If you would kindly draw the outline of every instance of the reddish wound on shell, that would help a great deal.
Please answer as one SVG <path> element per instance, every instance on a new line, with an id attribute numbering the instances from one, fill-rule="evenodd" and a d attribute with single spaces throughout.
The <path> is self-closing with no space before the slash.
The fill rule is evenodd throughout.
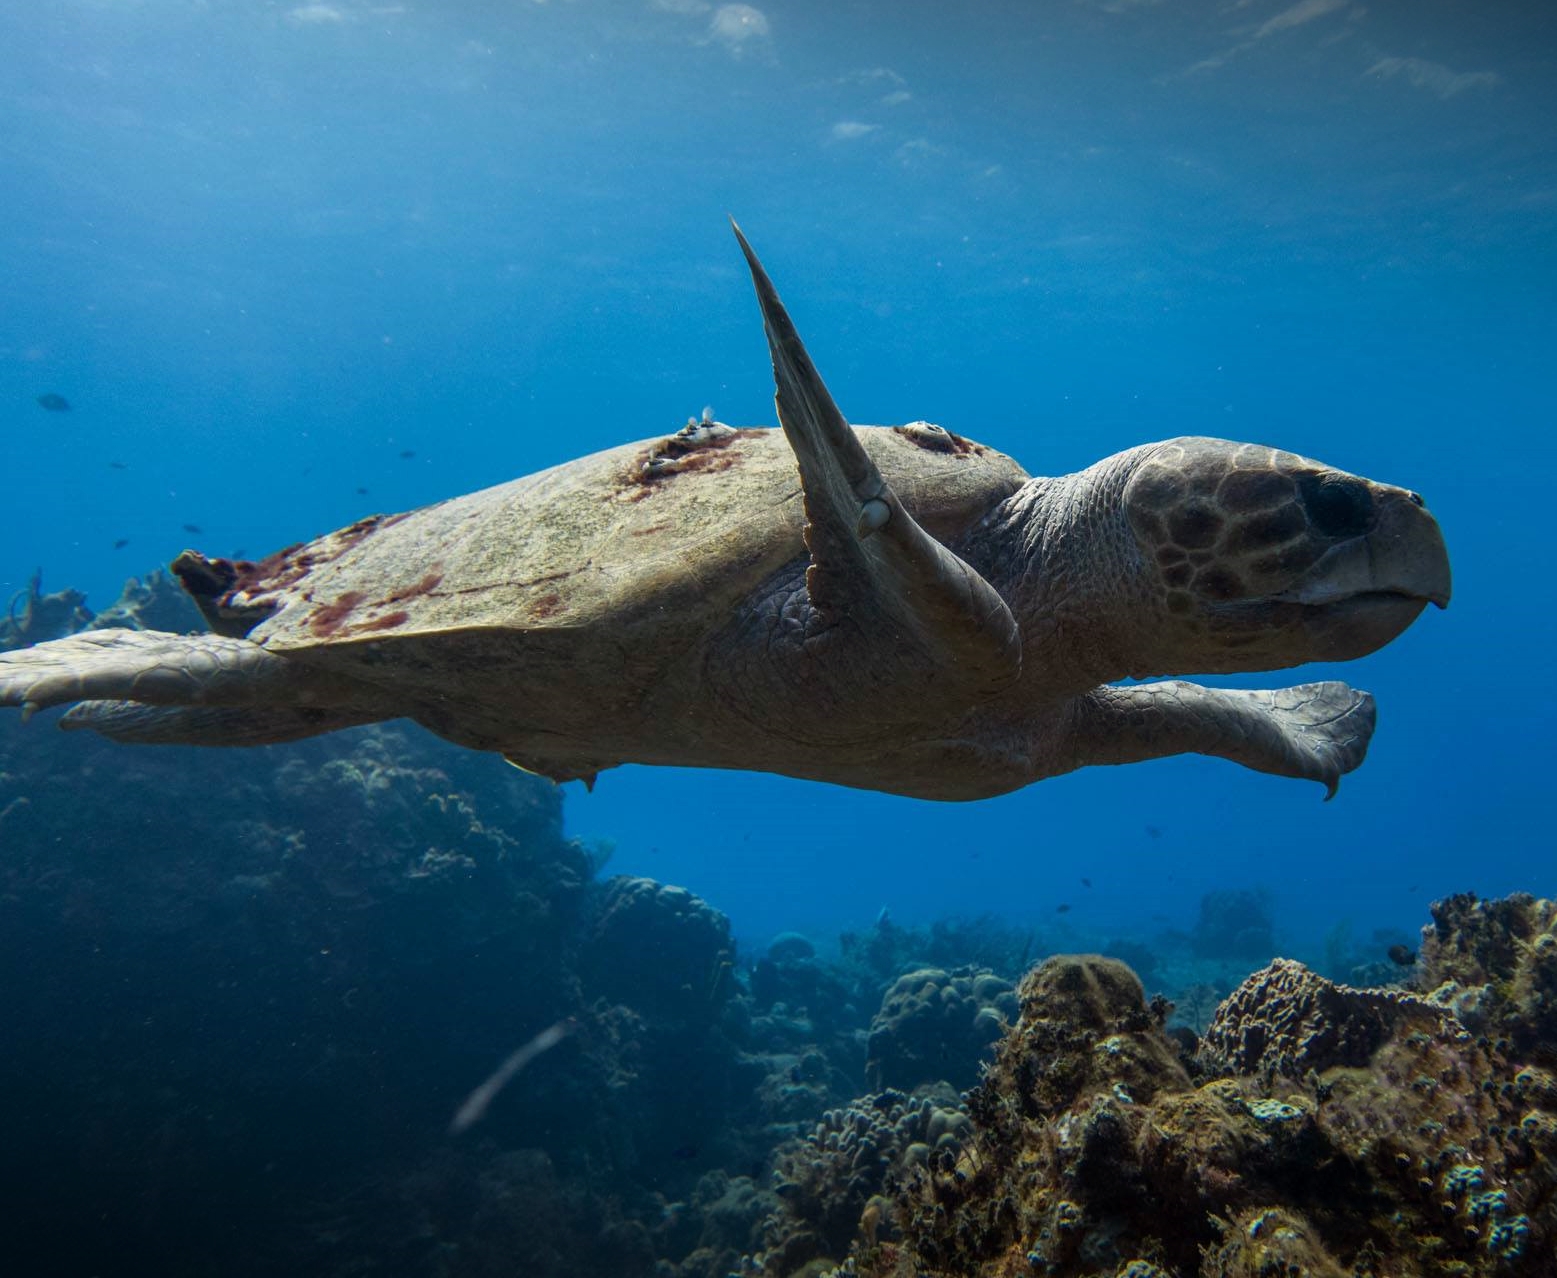
<path id="1" fill-rule="evenodd" d="M 334 602 L 320 607 L 313 613 L 309 620 L 309 626 L 315 636 L 323 638 L 333 635 L 341 626 L 347 617 L 364 599 L 365 595 L 359 591 L 350 591 L 337 596 Z"/>
<path id="2" fill-rule="evenodd" d="M 563 604 L 560 594 L 551 592 L 536 600 L 529 608 L 530 615 L 535 618 L 540 619 L 549 617 L 562 610 Z"/>
<path id="3" fill-rule="evenodd" d="M 440 584 L 443 578 L 441 565 L 434 565 L 416 584 L 395 590 L 385 597 L 383 604 L 400 603 L 429 594 Z"/>
<path id="4" fill-rule="evenodd" d="M 396 627 L 406 623 L 410 614 L 402 609 L 353 626 L 353 631 L 380 631 Z"/>

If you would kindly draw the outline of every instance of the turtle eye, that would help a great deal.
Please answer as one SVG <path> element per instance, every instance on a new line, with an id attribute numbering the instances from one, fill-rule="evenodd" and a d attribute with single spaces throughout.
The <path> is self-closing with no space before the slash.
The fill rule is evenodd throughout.
<path id="1" fill-rule="evenodd" d="M 1366 483 L 1354 477 L 1332 473 L 1310 473 L 1298 477 L 1298 485 L 1311 526 L 1324 536 L 1339 540 L 1359 536 L 1367 531 L 1373 515 L 1373 498 Z"/>

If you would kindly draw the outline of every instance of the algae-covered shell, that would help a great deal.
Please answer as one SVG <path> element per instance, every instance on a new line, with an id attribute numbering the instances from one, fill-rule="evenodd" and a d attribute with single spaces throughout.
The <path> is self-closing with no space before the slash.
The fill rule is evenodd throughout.
<path id="1" fill-rule="evenodd" d="M 235 581 L 220 603 L 224 611 L 263 618 L 247 633 L 275 652 L 349 641 L 419 636 L 475 628 L 533 630 L 629 624 L 650 614 L 719 615 L 750 594 L 765 577 L 803 554 L 804 507 L 794 453 L 780 430 L 695 423 L 673 436 L 624 445 L 468 495 L 398 515 L 374 517 L 256 563 L 237 563 Z M 933 535 L 953 538 L 1026 480 L 1022 467 L 1001 453 L 921 422 L 903 427 L 858 429 L 867 451 L 910 511 Z"/>

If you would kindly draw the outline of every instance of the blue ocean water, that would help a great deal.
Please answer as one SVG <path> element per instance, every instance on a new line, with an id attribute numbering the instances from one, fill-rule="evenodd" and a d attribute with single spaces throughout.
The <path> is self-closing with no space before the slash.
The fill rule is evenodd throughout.
<path id="1" fill-rule="evenodd" d="M 729 913 L 741 938 L 966 912 L 1042 921 L 1049 939 L 1188 924 L 1207 889 L 1268 886 L 1288 947 L 1312 948 L 1337 921 L 1415 929 L 1428 901 L 1454 890 L 1552 892 L 1549 522 L 1557 349 L 1557 17 L 1550 5 L 1312 0 L 1179 5 L 1140 1 L 716 4 L 693 0 L 401 4 L 59 0 L 1 9 L 0 409 L 5 425 L 0 590 L 76 585 L 96 607 L 184 547 L 255 556 L 378 511 L 402 510 L 678 425 L 708 406 L 732 424 L 773 422 L 768 361 L 752 293 L 725 219 L 734 213 L 755 242 L 842 408 L 857 423 L 930 419 L 1013 454 L 1033 473 L 1064 473 L 1146 440 L 1197 432 L 1277 444 L 1424 494 L 1446 531 L 1456 572 L 1455 603 L 1366 660 L 1302 676 L 1343 677 L 1378 695 L 1381 723 L 1368 762 L 1324 805 L 1318 788 L 1198 758 L 1081 772 L 990 802 L 942 806 L 757 775 L 621 768 L 566 794 L 568 831 L 616 845 L 610 868 L 686 885 Z"/>

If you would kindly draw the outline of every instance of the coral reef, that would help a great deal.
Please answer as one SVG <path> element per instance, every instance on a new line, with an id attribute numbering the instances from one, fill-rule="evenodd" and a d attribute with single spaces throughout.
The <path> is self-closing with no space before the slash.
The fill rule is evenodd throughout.
<path id="1" fill-rule="evenodd" d="M 71 634 L 90 625 L 94 614 L 85 607 L 85 594 L 70 588 L 46 595 L 41 592 L 41 570 L 35 572 L 24 589 L 15 593 L 8 602 L 6 613 L 0 620 L 0 651 L 15 649 Z"/>
<path id="2" fill-rule="evenodd" d="M 70 588 L 45 595 L 41 589 L 41 572 L 34 572 L 26 588 L 13 594 L 4 617 L 0 617 L 0 651 L 15 649 L 89 629 L 111 628 L 152 629 L 182 632 L 206 629 L 203 617 L 180 585 L 167 572 L 156 568 L 143 579 L 129 577 L 118 600 L 96 615 L 86 605 L 84 593 Z"/>
<path id="3" fill-rule="evenodd" d="M 854 1248 L 853 1271 L 871 1278 L 1158 1275 L 1179 1278 L 1412 1274 L 1424 1278 L 1548 1275 L 1557 1231 L 1557 1081 L 1541 1063 L 1551 1046 L 1539 993 L 1551 905 L 1524 898 L 1483 906 L 1462 900 L 1435 909 L 1436 940 L 1424 942 L 1423 975 L 1492 980 L 1495 1038 L 1472 1030 L 1451 1010 L 1455 1000 L 1337 986 L 1293 963 L 1278 961 L 1250 978 L 1217 1010 L 1194 1075 L 1187 1071 L 1162 1027 L 1166 1006 L 1148 1005 L 1133 974 L 1115 961 L 1092 957 L 1050 959 L 1022 981 L 1020 1015 L 968 1105 L 977 1130 L 954 1168 L 916 1169 L 894 1203 L 902 1238 Z"/>
<path id="4" fill-rule="evenodd" d="M 1432 906 L 1433 924 L 1424 928 L 1414 984 L 1436 1002 L 1448 1005 L 1471 1030 L 1508 1038 L 1514 1055 L 1557 1067 L 1557 903 L 1520 893 L 1497 901 L 1481 901 L 1471 894 L 1460 894 Z"/>
<path id="5" fill-rule="evenodd" d="M 968 919 L 937 920 L 927 928 L 898 926 L 884 910 L 870 929 L 843 933 L 839 939 L 844 969 L 856 975 L 858 986 L 876 989 L 905 972 L 918 968 L 950 968 L 962 965 L 973 965 L 1014 977 L 1026 968 L 1031 958 L 1046 951 L 1043 941 L 1035 930 L 1017 927 L 990 914 Z"/>
<path id="6" fill-rule="evenodd" d="M 628 1004 L 649 1016 L 681 1022 L 708 1023 L 717 1017 L 720 1007 L 734 991 L 734 949 L 727 917 L 683 888 L 663 885 L 647 878 L 619 876 L 606 881 L 587 931 L 583 976 L 594 991 L 610 1001 Z"/>
<path id="7" fill-rule="evenodd" d="M 143 579 L 132 577 L 127 580 L 119 598 L 91 620 L 90 629 L 116 628 L 161 630 L 177 633 L 199 631 L 207 629 L 205 620 L 180 583 L 168 572 L 156 568 Z"/>
<path id="8" fill-rule="evenodd" d="M 1202 957 L 1265 960 L 1276 952 L 1273 929 L 1272 896 L 1266 889 L 1222 889 L 1206 893 L 1200 903 L 1199 917 L 1191 935 L 1194 952 Z"/>
<path id="9" fill-rule="evenodd" d="M 912 1169 L 954 1164 L 961 1143 L 971 1132 L 971 1124 L 954 1091 L 942 1084 L 917 1097 L 892 1089 L 856 1100 L 846 1107 L 828 1111 L 805 1139 L 780 1150 L 773 1180 L 783 1206 L 764 1223 L 762 1250 L 752 1258 L 747 1271 L 776 1278 L 834 1268 L 857 1239 L 870 1247 L 891 1228 L 890 1203 L 882 1195 Z"/>
<path id="10" fill-rule="evenodd" d="M 1294 961 L 1279 958 L 1247 979 L 1218 1009 L 1200 1044 L 1198 1061 L 1206 1071 L 1221 1074 L 1253 1074 L 1268 1070 L 1293 1078 L 1339 1066 L 1363 1067 L 1403 1021 L 1415 1020 L 1434 1030 L 1443 1030 L 1447 1022 L 1442 1010 L 1424 999 L 1400 991 L 1357 988 L 1335 984 Z"/>
<path id="11" fill-rule="evenodd" d="M 764 1015 L 779 1011 L 819 1023 L 855 1023 L 860 1019 L 859 1004 L 860 984 L 849 984 L 834 965 L 820 961 L 812 941 L 797 933 L 783 933 L 771 941 L 765 954 L 752 966 L 749 984 L 755 1008 Z M 880 987 L 866 983 L 872 995 Z"/>
<path id="12" fill-rule="evenodd" d="M 112 1272 L 130 1251 L 147 1271 L 481 1278 L 522 1271 L 540 1278 L 812 1278 L 838 1270 L 862 1278 L 1548 1278 L 1557 1230 L 1557 905 L 1527 896 L 1439 901 L 1418 948 L 1390 931 L 1359 948 L 1339 929 L 1325 956 L 1335 973 L 1387 977 L 1409 988 L 1359 988 L 1278 959 L 1244 980 L 1248 957 L 1269 958 L 1271 901 L 1256 891 L 1208 895 L 1195 930 L 1109 943 L 1116 957 L 1055 957 L 1010 985 L 1041 938 L 986 918 L 906 929 L 883 915 L 825 960 L 808 937 L 785 933 L 743 966 L 722 913 L 690 892 L 642 878 L 594 879 L 603 858 L 562 837 L 559 792 L 552 785 L 397 725 L 246 752 L 135 751 L 0 720 L 0 976 L 7 990 L 7 1150 L 8 1256 L 48 1256 L 29 1272 Z M 565 1021 L 569 1032 L 519 1073 L 468 1133 L 449 1134 L 458 1101 L 539 1030 Z M 162 579 L 147 579 L 96 620 L 109 625 L 195 625 Z M 5 624 L 9 633 L 94 623 L 71 592 L 45 596 L 36 580 Z M 1182 1005 L 1150 999 L 1120 956 L 1148 967 Z"/>
<path id="13" fill-rule="evenodd" d="M 969 967 L 950 972 L 932 967 L 901 975 L 888 989 L 870 1026 L 866 1075 L 869 1087 L 909 1090 L 942 1079 L 961 1089 L 976 1081 L 979 1065 L 1017 1010 L 1011 984 L 990 971 Z"/>
<path id="14" fill-rule="evenodd" d="M 228 1237 L 291 1237 L 284 1223 L 338 1183 L 424 1153 L 465 1093 L 532 1032 L 577 1009 L 570 960 L 587 897 L 588 859 L 562 836 L 555 787 L 400 727 L 361 729 L 332 740 L 219 754 L 174 748 L 128 752 L 90 736 L 52 733 L 41 716 L 33 724 L 0 723 L 0 971 L 6 975 L 8 1050 L 0 1064 L 0 1083 L 16 1101 L 0 1186 L 29 1235 L 48 1235 L 56 1272 L 105 1272 L 127 1250 L 169 1273 L 204 1251 L 237 1274 Z M 494 1108 L 491 1131 L 523 1130 L 523 1145 L 564 1149 L 579 1129 L 525 1102 L 559 1095 L 582 1050 L 565 1042 Z M 252 1246 L 252 1272 L 284 1268 L 266 1262 L 264 1246 Z"/>

